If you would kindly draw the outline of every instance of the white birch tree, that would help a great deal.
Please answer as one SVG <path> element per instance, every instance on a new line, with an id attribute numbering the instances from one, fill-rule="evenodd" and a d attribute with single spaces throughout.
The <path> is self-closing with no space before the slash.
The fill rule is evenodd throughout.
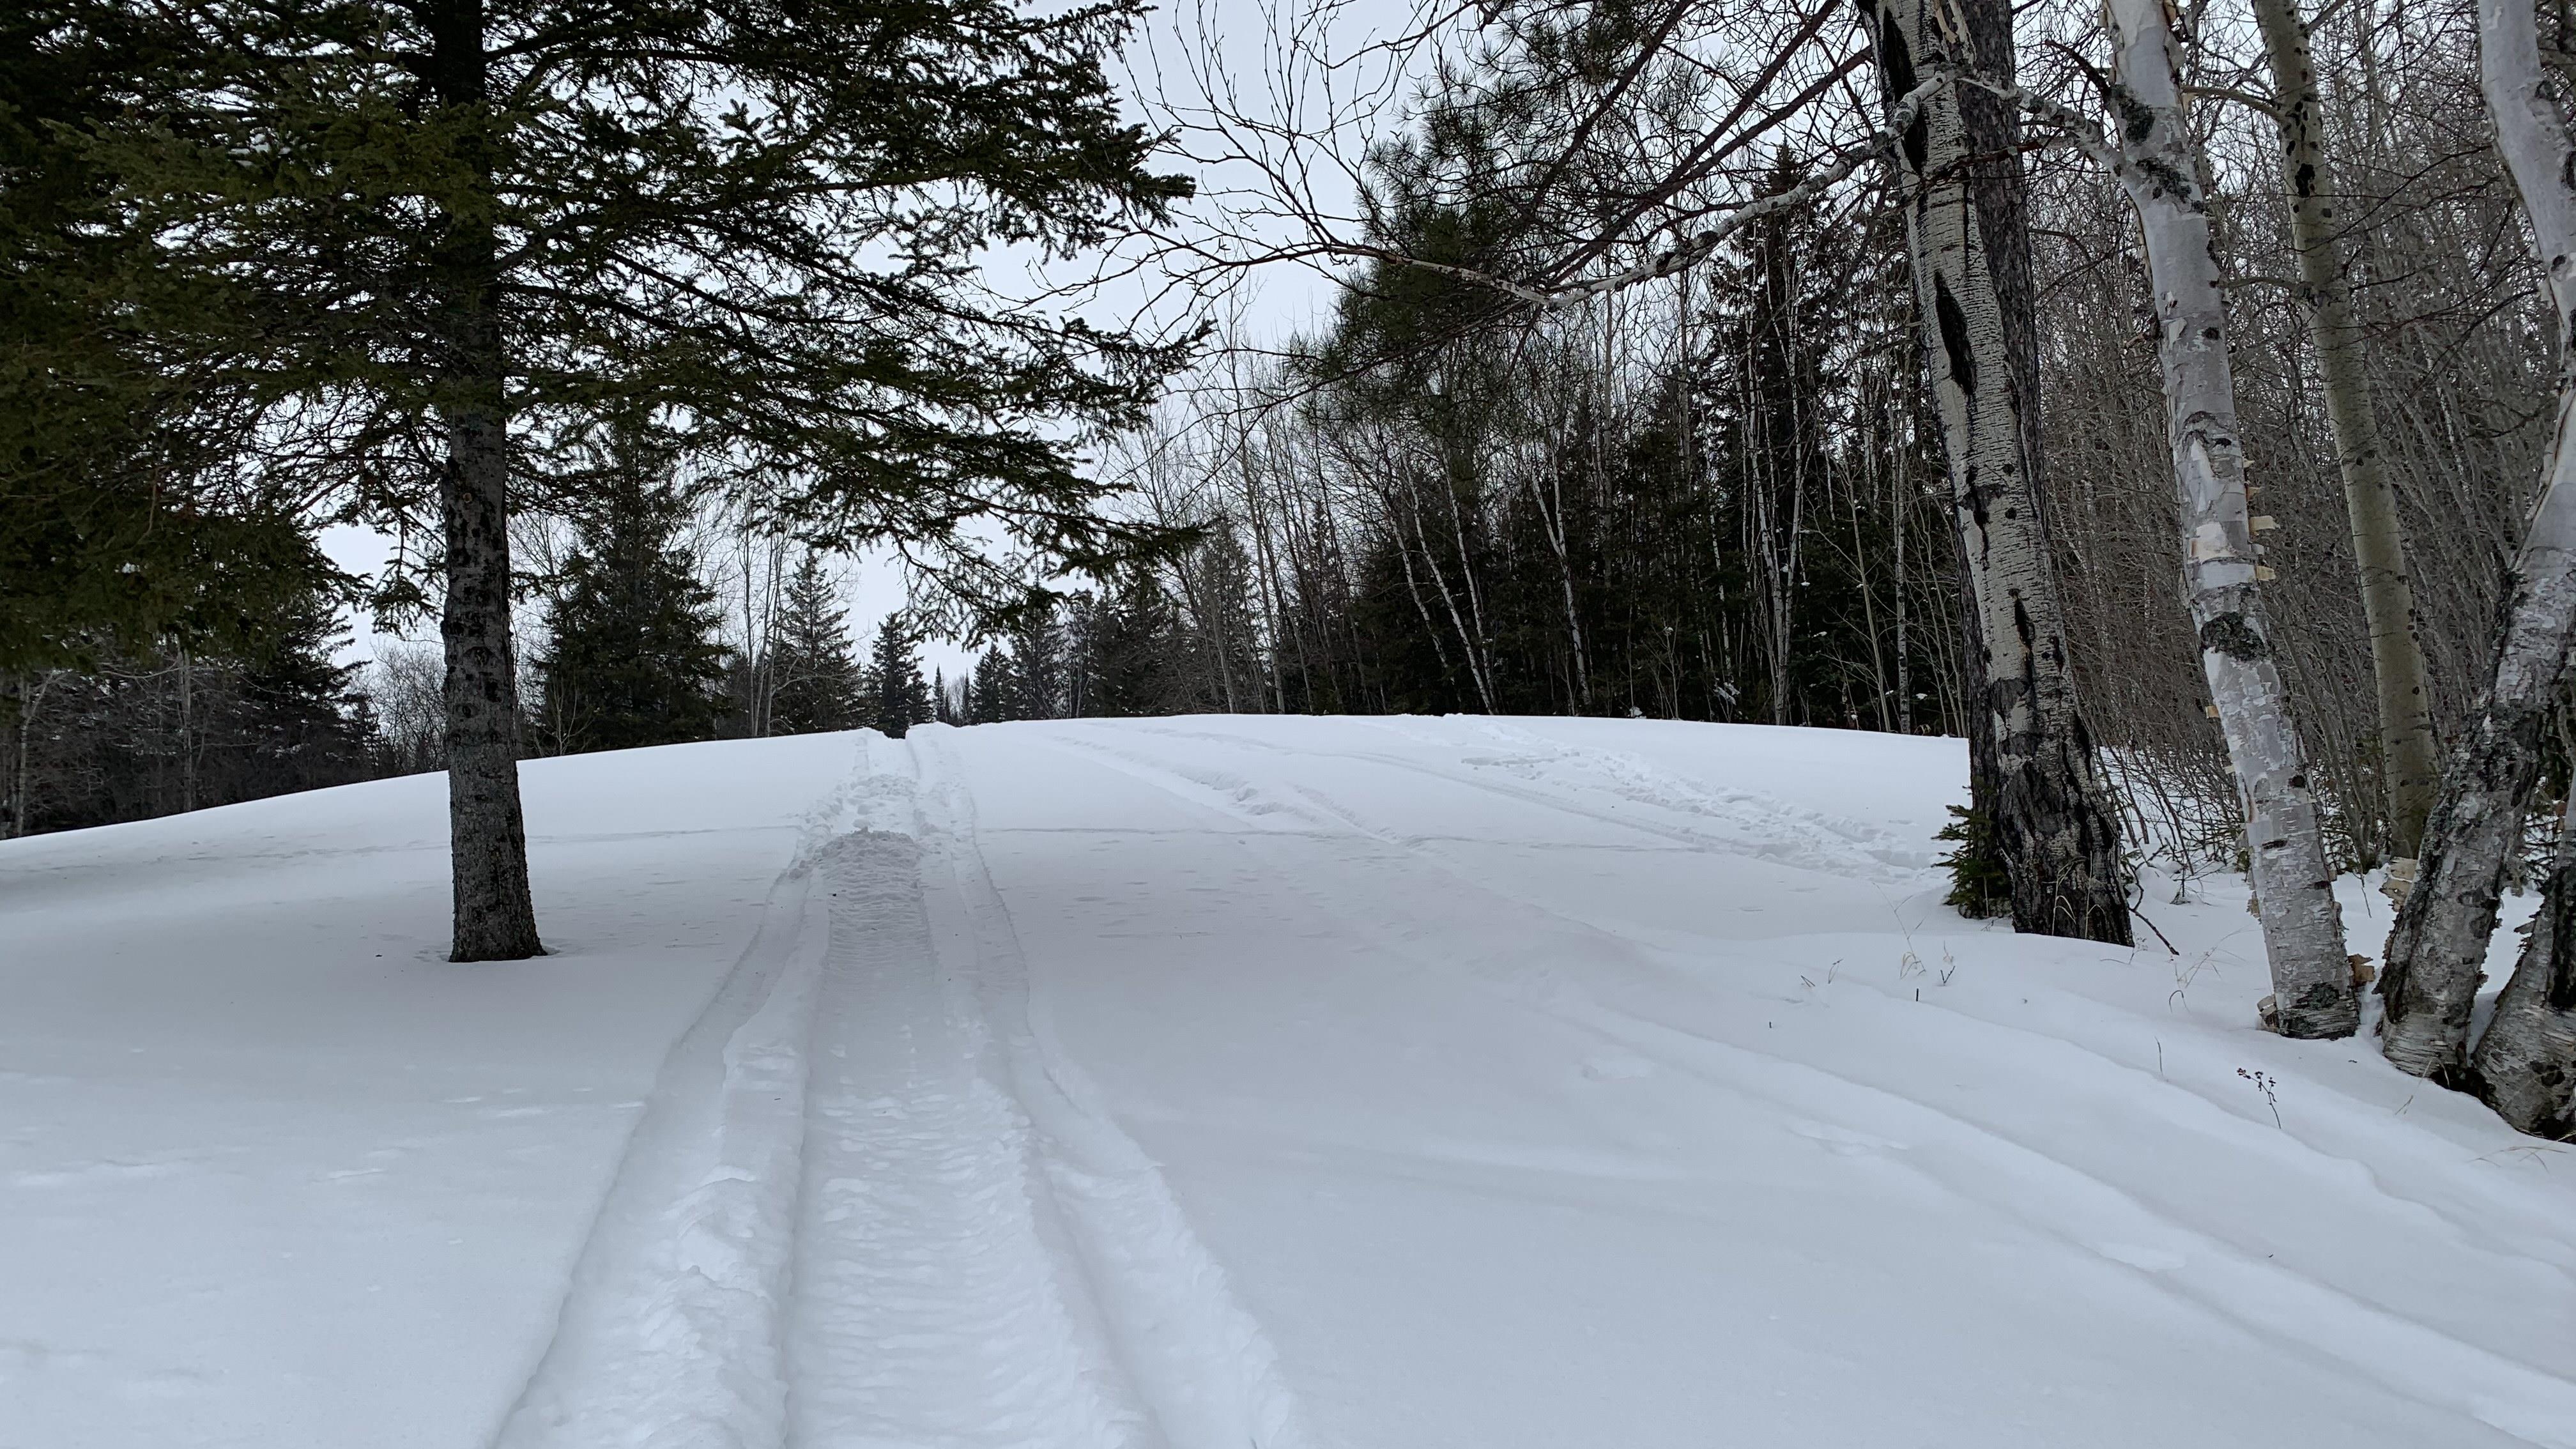
<path id="1" fill-rule="evenodd" d="M 2479 1054 L 2503 1076 L 2481 1082 L 2467 1064 L 2467 1038 L 2487 945 L 2496 922 L 2504 870 L 2517 845 L 2538 778 L 2541 739 L 2576 625 L 2576 393 L 2576 146 L 2562 102 L 2545 80 L 2531 0 L 2478 0 L 2481 79 L 2501 155 L 2520 195 L 2546 276 L 2560 359 L 2556 420 L 2543 460 L 2543 488 L 2513 564 L 2506 618 L 2489 680 L 2447 764 L 2428 831 L 2418 883 L 2398 915 L 2380 988 L 2387 1006 L 2382 1049 L 2399 1069 L 2449 1085 L 2481 1087 L 2491 1101 L 2519 1097 L 2536 1086 L 2530 1075 L 2568 1065 L 2565 1035 L 2554 1052 L 2537 1035 L 2548 1028 L 2542 1016 L 2516 1011 L 2505 1039 Z M 2518 972 L 2548 968 L 2555 951 L 2527 952 Z"/>
<path id="2" fill-rule="evenodd" d="M 2117 176 L 2138 214 L 2148 260 L 2172 459 L 2181 512 L 2185 586 L 2203 667 L 2245 810 L 2249 868 L 2274 988 L 2274 1029 L 2292 1037 L 2341 1037 L 2357 1030 L 2358 1008 L 2315 799 L 2260 597 L 2259 549 L 2253 540 L 2229 354 L 2224 295 L 2212 242 L 2198 146 L 2185 117 L 2164 0 L 2110 0 L 2117 60 L 2111 92 L 2118 128 Z"/>

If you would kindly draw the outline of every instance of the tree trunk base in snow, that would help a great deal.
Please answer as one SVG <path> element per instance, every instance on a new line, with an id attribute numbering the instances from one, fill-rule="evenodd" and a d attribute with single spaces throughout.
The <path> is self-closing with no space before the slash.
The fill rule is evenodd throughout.
<path id="1" fill-rule="evenodd" d="M 2491 1021 L 2472 1054 L 2465 1084 L 2519 1131 L 2554 1140 L 2576 1139 L 2576 842 L 2562 822 L 2556 857 L 2512 977 L 2499 995 Z"/>
<path id="2" fill-rule="evenodd" d="M 454 901 L 452 962 L 526 959 L 544 954 L 535 922 L 526 864 L 525 832 L 516 776 L 515 747 L 482 745 L 460 748 L 451 742 L 449 767 Z"/>

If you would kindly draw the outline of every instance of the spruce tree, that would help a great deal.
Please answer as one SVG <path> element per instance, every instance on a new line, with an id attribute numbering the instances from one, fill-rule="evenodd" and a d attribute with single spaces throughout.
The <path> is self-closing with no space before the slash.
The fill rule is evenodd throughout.
<path id="1" fill-rule="evenodd" d="M 639 483 L 619 488 L 581 531 L 577 550 L 565 566 L 563 592 L 547 612 L 551 641 L 539 667 L 543 696 L 537 718 L 540 738 L 555 753 L 581 753 L 711 738 L 729 703 L 724 689 L 727 654 L 715 635 L 722 618 L 712 591 L 697 575 L 693 558 L 677 539 L 686 505 L 666 489 Z"/>
<path id="2" fill-rule="evenodd" d="M 349 633 L 329 599 L 310 594 L 273 623 L 272 638 L 240 659 L 234 677 L 236 717 L 232 727 L 241 757 L 230 766 L 238 781 L 229 787 L 230 798 L 246 799 L 351 782 L 365 777 L 370 768 L 373 723 L 363 708 L 365 697 L 356 684 L 361 666 L 335 661 Z"/>
<path id="3" fill-rule="evenodd" d="M 771 639 L 773 694 L 770 725 L 773 733 L 790 734 L 852 729 L 864 722 L 861 713 L 861 672 L 846 630 L 846 611 L 840 607 L 818 555 L 809 553 L 790 577 L 784 595 L 784 607 Z"/>
<path id="4" fill-rule="evenodd" d="M 1154 574 L 1139 568 L 1127 570 L 1116 591 L 1100 598 L 1089 611 L 1084 653 L 1088 715 L 1103 717 L 1136 717 L 1169 713 L 1175 686 L 1175 664 L 1181 648 L 1176 611 Z"/>
<path id="5" fill-rule="evenodd" d="M 141 71 L 157 71 L 184 39 L 157 11 L 34 0 L 0 10 L 0 514 L 0 675 L 60 668 L 118 667 L 169 648 L 237 658 L 280 644 L 274 629 L 342 580 L 311 542 L 296 491 L 264 470 L 240 468 L 231 454 L 253 401 L 246 388 L 168 368 L 154 334 L 173 318 L 234 328 L 233 348 L 244 348 L 261 320 L 238 309 L 222 283 L 162 268 L 154 239 L 119 225 L 122 174 L 98 142 L 125 117 Z M 0 697 L 0 721 L 15 711 Z"/>
<path id="6" fill-rule="evenodd" d="M 1071 255 L 1162 217 L 1188 184 L 1146 169 L 1157 137 L 1123 118 L 1105 72 L 1143 0 L 1024 11 L 1007 0 L 625 0 L 578 8 L 532 0 L 357 0 L 319 7 L 253 0 L 47 0 L 38 38 L 116 34 L 149 22 L 157 39 L 99 72 L 79 155 L 116 185 L 116 206 L 96 213 L 120 288 L 218 296 L 223 305 L 140 309 L 155 365 L 202 396 L 243 400 L 227 427 L 197 433 L 266 486 L 437 535 L 444 579 L 394 596 L 441 600 L 457 960 L 523 958 L 541 951 L 526 881 L 508 542 L 512 509 L 551 505 L 601 420 L 650 411 L 677 454 L 730 472 L 768 521 L 838 545 L 894 540 L 970 601 L 1014 591 L 1043 564 L 1091 564 L 1152 541 L 1095 509 L 1110 484 L 1077 469 L 1072 438 L 1133 421 L 1186 351 L 1019 304 L 977 284 L 979 255 L 1001 245 Z M 52 517 L 86 499 L 70 488 L 36 500 Z"/>
<path id="7" fill-rule="evenodd" d="M 1031 720 L 1061 718 L 1065 711 L 1063 632 L 1053 597 L 1042 597 L 1025 609 L 1012 629 L 1008 717 Z"/>
<path id="8" fill-rule="evenodd" d="M 10 833 L 76 828 L 133 820 L 355 781 L 371 774 L 371 728 L 363 695 L 352 686 L 357 667 L 335 663 L 334 655 L 346 632 L 329 597 L 311 593 L 262 625 L 264 638 L 255 650 L 202 652 L 173 645 L 129 655 L 101 649 L 86 672 L 55 671 L 45 675 L 13 737 L 6 777 Z"/>
<path id="9" fill-rule="evenodd" d="M 968 684 L 967 723 L 984 724 L 1004 722 L 1018 717 L 1013 708 L 1016 691 L 1011 661 L 999 647 L 986 649 L 979 658 Z"/>
<path id="10" fill-rule="evenodd" d="M 932 717 L 927 687 L 921 676 L 914 637 L 901 613 L 888 615 L 880 627 L 873 644 L 869 671 L 875 686 L 874 726 L 890 738 L 903 738 L 914 724 L 928 722 Z"/>

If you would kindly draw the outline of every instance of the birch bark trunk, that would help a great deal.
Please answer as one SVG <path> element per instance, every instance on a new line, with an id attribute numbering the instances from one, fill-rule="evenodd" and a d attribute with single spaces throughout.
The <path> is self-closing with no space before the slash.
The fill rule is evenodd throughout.
<path id="1" fill-rule="evenodd" d="M 2120 179 L 2141 220 L 2156 315 L 2172 457 L 2181 508 L 2185 582 L 2204 667 L 2246 813 L 2249 864 L 2283 1036 L 2340 1038 L 2358 1029 L 2358 1006 L 2313 794 L 2261 604 L 2228 351 L 2224 298 L 2211 241 L 2198 145 L 2183 114 L 2164 0 L 2111 0 L 2118 47 L 2113 99 L 2119 115 Z"/>
<path id="2" fill-rule="evenodd" d="M 2417 857 L 2439 776 L 2425 661 L 2418 633 L 2396 498 L 2382 454 L 2377 415 L 2369 397 L 2363 338 L 2343 277 L 2336 242 L 2335 193 L 2322 142 L 2323 115 L 2306 28 L 2293 0 L 2255 0 L 2254 8 L 2274 82 L 2274 116 L 2282 139 L 2293 242 L 2301 267 L 2300 291 L 2337 451 L 2371 649 L 2392 855 Z"/>
<path id="3" fill-rule="evenodd" d="M 2398 914 L 2380 987 L 2386 1006 L 2382 1050 L 2399 1069 L 2455 1087 L 2483 1086 L 2490 1099 L 2525 1091 L 2532 1064 L 2509 1065 L 2505 1042 L 2490 1056 L 2509 1079 L 2479 1084 L 2466 1065 L 2466 1040 L 2486 949 L 2496 921 L 2503 874 L 2537 784 L 2541 738 L 2576 625 L 2576 373 L 2576 143 L 2558 99 L 2545 87 L 2531 0 L 2478 0 L 2482 84 L 2502 157 L 2521 197 L 2547 276 L 2560 358 L 2557 418 L 2543 461 L 2543 488 L 2512 567 L 2510 597 L 2493 670 L 2467 728 L 2450 754 L 2431 819 L 2416 885 Z"/>
<path id="4" fill-rule="evenodd" d="M 1909 248 L 1970 596 L 1963 627 L 1972 641 L 1968 711 L 1973 767 L 2009 877 L 2016 930 L 2126 944 L 2131 938 L 2117 811 L 2081 717 L 2064 641 L 2064 618 L 2045 529 L 2037 420 L 2035 319 L 2015 113 L 1996 99 L 1953 85 L 1929 97 L 1902 138 L 1897 159 L 1906 185 Z M 1884 92 L 1891 106 L 1923 77 L 1963 68 L 2008 78 L 2013 66 L 2007 0 L 1881 0 L 1874 11 Z"/>
<path id="5" fill-rule="evenodd" d="M 2543 887 L 2541 908 L 2534 918 L 2514 972 L 2497 998 L 2494 1013 L 2471 1058 L 2479 1094 L 2515 1129 L 2553 1140 L 2576 1139 L 2576 831 L 2576 811 L 2562 815 L 2554 865 Z"/>

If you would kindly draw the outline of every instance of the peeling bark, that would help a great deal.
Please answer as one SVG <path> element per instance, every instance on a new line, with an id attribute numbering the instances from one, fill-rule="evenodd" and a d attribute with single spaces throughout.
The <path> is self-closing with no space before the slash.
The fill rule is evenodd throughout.
<path id="1" fill-rule="evenodd" d="M 2560 370 L 2556 421 L 2543 461 L 2543 489 L 2513 564 L 2505 618 L 2490 679 L 2447 763 L 2430 821 L 2416 885 L 2398 914 L 2379 987 L 2387 1005 L 2382 1050 L 2399 1069 L 2452 1086 L 2475 1086 L 2466 1065 L 2467 1036 L 2487 946 L 2496 922 L 2503 877 L 2538 782 L 2541 736 L 2576 625 L 2576 425 L 2576 219 L 2576 141 L 2558 101 L 2544 86 L 2534 14 L 2528 0 L 2478 0 L 2482 84 L 2502 156 L 2528 215 L 2558 321 Z M 2487 1091 L 2521 1091 L 2489 1081 Z"/>
<path id="2" fill-rule="evenodd" d="M 2555 860 L 2514 972 L 2498 997 L 2492 1017 L 2472 1056 L 2473 1082 L 2481 1097 L 2517 1130 L 2555 1140 L 2576 1139 L 2576 831 L 2576 811 L 2562 815 Z"/>
<path id="3" fill-rule="evenodd" d="M 2111 0 L 2116 29 L 2119 177 L 2141 220 L 2149 265 L 2185 554 L 2185 583 L 2203 664 L 2246 813 L 2249 864 L 2283 1036 L 2340 1038 L 2358 1029 L 2358 1007 L 2314 796 L 2262 609 L 2236 413 L 2224 307 L 2196 144 L 2183 115 L 2163 0 Z"/>
<path id="4" fill-rule="evenodd" d="M 2041 506 L 2043 476 L 2038 434 L 2034 301 L 2014 110 L 1994 97 L 1953 85 L 1929 95 L 1900 137 L 1898 161 L 1906 187 L 1909 244 L 1972 606 L 1964 626 L 1975 647 L 1970 753 L 2008 875 L 2017 930 L 2127 944 L 2131 938 L 2117 811 L 2080 713 L 2064 640 L 2065 624 Z M 1943 6 L 1932 0 L 1884 0 L 1875 15 L 1884 91 L 1892 106 L 1928 76 L 1963 68 L 2007 77 L 2013 68 L 2009 8 L 2002 0 Z"/>

